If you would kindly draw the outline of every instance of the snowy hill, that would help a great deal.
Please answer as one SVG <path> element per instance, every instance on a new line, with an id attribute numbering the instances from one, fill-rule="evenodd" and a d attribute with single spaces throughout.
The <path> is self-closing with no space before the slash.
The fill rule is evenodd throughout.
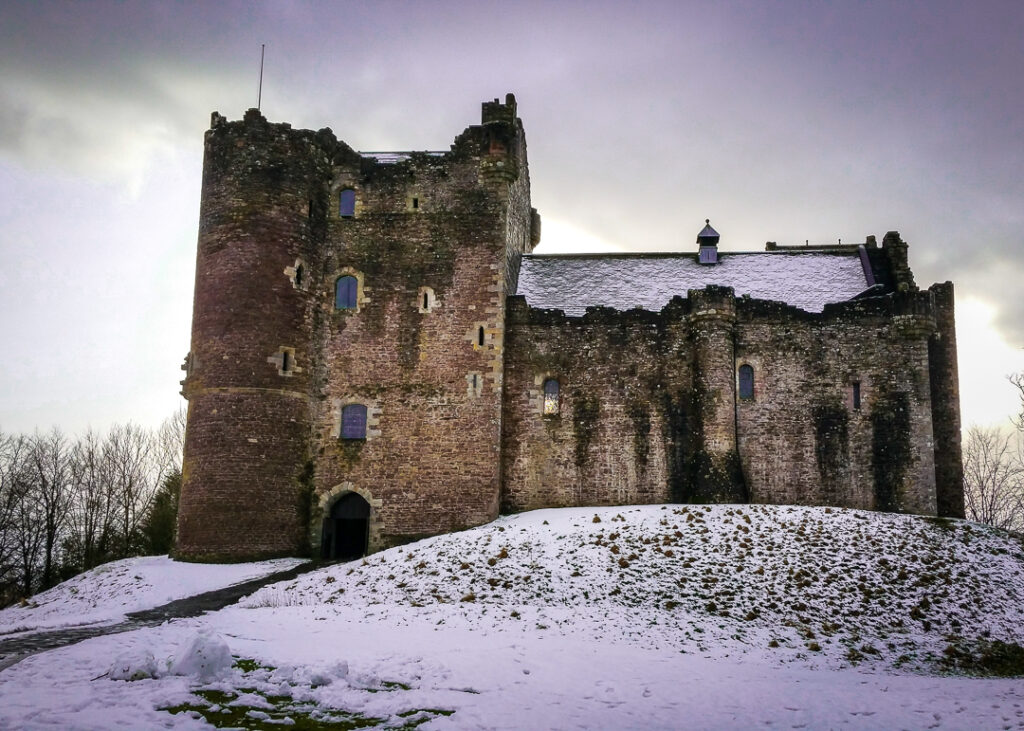
<path id="1" fill-rule="evenodd" d="M 242 606 L 337 605 L 364 607 L 380 616 L 391 608 L 412 607 L 450 623 L 453 604 L 462 623 L 479 629 L 504 616 L 564 634 L 597 632 L 599 638 L 613 640 L 643 637 L 649 643 L 689 652 L 766 653 L 781 660 L 804 658 L 834 666 L 874 664 L 924 671 L 972 668 L 967 655 L 982 656 L 997 642 L 1024 644 L 1024 540 L 969 522 L 840 509 L 781 506 L 670 506 L 544 510 L 510 516 L 474 530 L 437 537 L 374 555 L 357 564 L 343 564 L 264 589 L 242 602 Z"/>
<path id="2" fill-rule="evenodd" d="M 260 562 L 222 565 L 180 563 L 163 556 L 149 556 L 118 560 L 94 568 L 34 596 L 23 606 L 13 606 L 0 610 L 0 636 L 19 632 L 122 621 L 127 613 L 152 608 L 182 598 L 231 585 L 287 569 L 301 562 L 297 559 L 281 559 Z"/>
<path id="3" fill-rule="evenodd" d="M 0 671 L 0 728 L 108 729 L 113 728 L 366 728 L 447 731 L 578 729 L 839 729 L 873 731 L 880 729 L 1024 729 L 1024 683 L 1005 674 L 1024 675 L 1024 545 L 1020 538 L 966 522 L 823 508 L 671 505 L 617 508 L 547 510 L 509 516 L 472 530 L 432 538 L 265 587 L 234 606 L 209 614 L 93 639 L 28 657 Z M 58 623 L 77 610 L 140 608 L 174 591 L 182 570 L 208 585 L 217 581 L 207 567 L 162 561 L 143 574 L 128 564 L 111 579 L 98 574 L 55 589 L 51 600 L 18 616 Z M 76 606 L 75 595 L 93 598 Z"/>

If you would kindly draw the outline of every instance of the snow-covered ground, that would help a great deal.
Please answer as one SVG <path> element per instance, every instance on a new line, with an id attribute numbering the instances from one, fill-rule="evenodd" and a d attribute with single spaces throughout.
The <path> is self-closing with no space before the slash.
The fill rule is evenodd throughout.
<path id="1" fill-rule="evenodd" d="M 108 563 L 79 575 L 49 590 L 36 595 L 24 606 L 17 605 L 0 610 L 0 639 L 12 633 L 80 625 L 120 622 L 127 613 L 160 606 L 169 602 L 285 570 L 302 562 L 298 559 L 281 559 L 251 563 L 214 565 L 175 562 L 164 556 L 125 559 Z"/>
<path id="2" fill-rule="evenodd" d="M 481 528 L 419 542 L 264 588 L 238 605 L 206 616 L 85 642 L 34 656 L 0 673 L 0 728 L 210 728 L 205 720 L 253 728 L 305 718 L 358 721 L 380 728 L 465 729 L 1024 729 L 1024 684 L 1021 680 L 948 675 L 999 643 L 1024 644 L 1024 544 L 1017 538 L 970 523 L 832 509 L 755 506 L 650 506 L 646 507 L 550 510 L 506 517 Z"/>

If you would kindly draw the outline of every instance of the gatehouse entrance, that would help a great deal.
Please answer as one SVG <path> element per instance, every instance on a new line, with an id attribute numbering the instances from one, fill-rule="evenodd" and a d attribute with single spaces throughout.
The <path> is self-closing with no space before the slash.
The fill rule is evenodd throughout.
<path id="1" fill-rule="evenodd" d="M 349 560 L 365 556 L 367 548 L 370 505 L 363 497 L 356 493 L 347 493 L 332 504 L 329 515 L 324 518 L 322 544 L 322 558 L 330 560 Z"/>

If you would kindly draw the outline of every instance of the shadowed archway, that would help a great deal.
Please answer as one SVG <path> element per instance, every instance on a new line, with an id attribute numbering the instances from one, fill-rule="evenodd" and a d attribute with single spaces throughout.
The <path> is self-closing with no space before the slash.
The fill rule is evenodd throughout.
<path id="1" fill-rule="evenodd" d="M 367 550 L 369 518 L 371 509 L 369 503 L 359 494 L 352 492 L 343 495 L 333 503 L 329 513 L 324 519 L 322 538 L 322 558 L 330 560 L 350 560 L 364 556 Z"/>

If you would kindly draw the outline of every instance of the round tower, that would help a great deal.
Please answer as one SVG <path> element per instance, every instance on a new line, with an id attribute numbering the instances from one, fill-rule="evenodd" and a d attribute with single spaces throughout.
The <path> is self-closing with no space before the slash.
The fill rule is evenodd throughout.
<path id="1" fill-rule="evenodd" d="M 694 406 L 699 442 L 695 451 L 692 482 L 688 498 L 697 502 L 746 502 L 748 498 L 737 450 L 736 411 L 736 368 L 734 338 L 736 311 L 734 291 L 731 287 L 709 285 L 700 290 L 689 290 L 688 295 L 691 305 L 690 321 L 694 352 Z M 717 247 L 721 237 L 706 218 L 706 225 L 698 235 L 699 252 L 698 261 L 703 265 L 718 265 Z"/>
<path id="2" fill-rule="evenodd" d="M 257 110 L 249 110 L 242 122 L 228 122 L 216 112 L 206 135 L 191 344 L 183 393 L 189 401 L 176 555 L 187 560 L 245 560 L 301 553 L 311 491 L 309 456 L 313 365 L 313 325 L 318 243 L 322 244 L 331 167 L 327 134 L 292 130 L 288 124 L 269 124 Z"/>

